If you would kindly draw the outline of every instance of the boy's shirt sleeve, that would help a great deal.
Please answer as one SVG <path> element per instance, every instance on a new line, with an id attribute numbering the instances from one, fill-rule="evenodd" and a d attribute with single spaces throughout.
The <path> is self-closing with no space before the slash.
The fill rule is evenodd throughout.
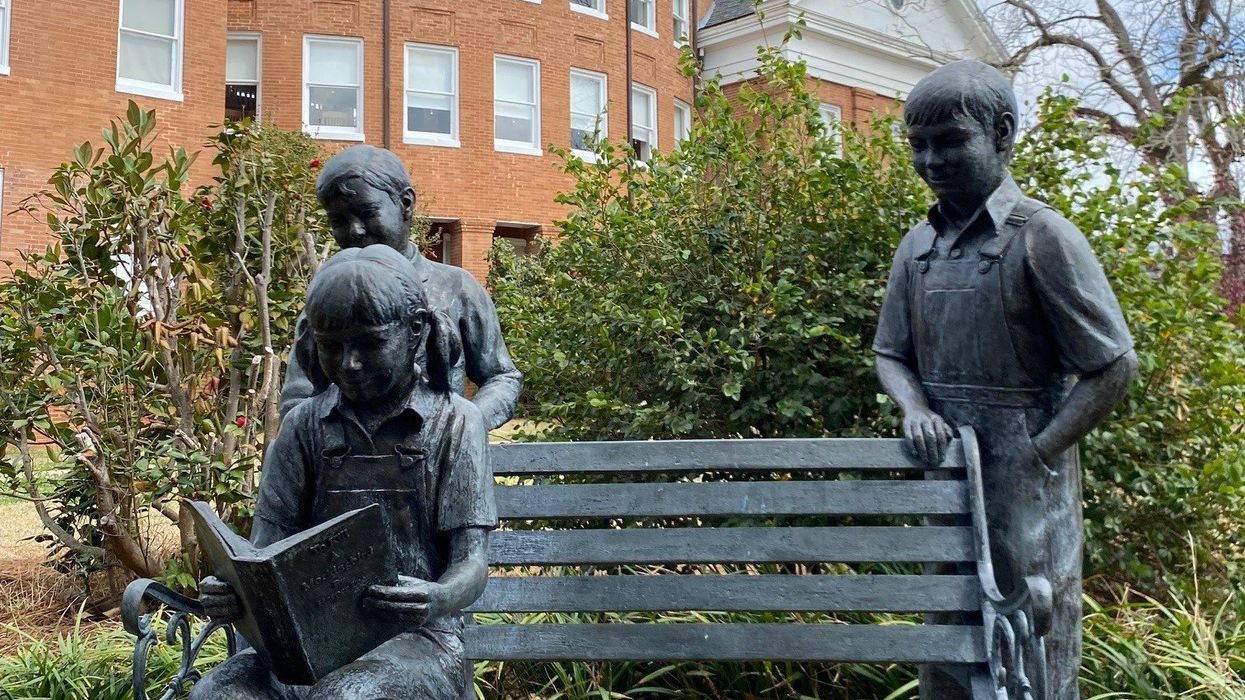
<path id="1" fill-rule="evenodd" d="M 1069 221 L 1050 209 L 1036 216 L 1025 236 L 1027 268 L 1051 331 L 1051 339 L 1057 348 L 1063 369 L 1068 373 L 1080 375 L 1102 369 L 1132 349 L 1133 342 L 1117 299 L 1086 237 Z"/>
<path id="2" fill-rule="evenodd" d="M 522 385 L 522 377 L 508 351 L 494 304 L 488 294 L 470 274 L 463 271 L 461 283 L 462 295 L 462 327 L 466 376 L 476 384 L 478 389 L 472 400 L 481 409 L 487 430 L 505 423 L 513 414 Z"/>
<path id="3" fill-rule="evenodd" d="M 475 405 L 460 397 L 452 396 L 454 415 L 452 419 L 451 432 L 455 439 L 446 461 L 441 467 L 443 471 L 438 499 L 437 531 L 443 533 L 470 527 L 496 529 L 498 519 L 494 496 L 494 485 L 488 450 L 487 435 L 483 415 Z"/>
<path id="4" fill-rule="evenodd" d="M 912 335 L 907 262 L 912 258 L 911 248 L 913 235 L 909 233 L 900 244 L 894 256 L 886 287 L 885 295 L 879 315 L 879 322 L 872 348 L 875 354 L 892 358 L 915 368 L 915 352 Z"/>
<path id="5" fill-rule="evenodd" d="M 264 458 L 251 540 L 258 546 L 265 546 L 301 531 L 305 524 L 310 449 L 307 444 L 316 420 L 308 400 L 296 406 L 284 419 L 277 436 L 268 447 Z"/>

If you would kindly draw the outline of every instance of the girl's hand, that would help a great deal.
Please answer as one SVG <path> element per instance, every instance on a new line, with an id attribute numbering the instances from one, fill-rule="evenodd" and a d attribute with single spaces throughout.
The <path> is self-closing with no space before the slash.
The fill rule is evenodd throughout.
<path id="1" fill-rule="evenodd" d="M 208 576 L 201 581 L 199 587 L 199 601 L 204 606 L 205 614 L 215 622 L 230 623 L 237 621 L 241 616 L 242 605 L 240 600 L 229 583 L 213 576 Z"/>
<path id="2" fill-rule="evenodd" d="M 411 626 L 421 626 L 446 614 L 446 593 L 442 584 L 406 576 L 400 576 L 396 586 L 372 585 L 364 595 L 364 604 L 378 614 L 391 617 L 397 616 Z"/>

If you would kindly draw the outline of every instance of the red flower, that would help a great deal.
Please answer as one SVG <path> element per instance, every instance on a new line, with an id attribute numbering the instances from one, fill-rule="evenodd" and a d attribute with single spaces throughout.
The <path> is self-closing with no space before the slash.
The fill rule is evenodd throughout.
<path id="1" fill-rule="evenodd" d="M 201 200 L 201 204 L 205 209 L 210 210 L 212 207 L 212 201 L 206 197 Z"/>
<path id="2" fill-rule="evenodd" d="M 243 428 L 247 425 L 248 421 L 247 417 L 243 415 L 238 415 L 235 419 L 234 423 L 240 428 Z"/>
<path id="3" fill-rule="evenodd" d="M 311 169 L 316 169 L 320 168 L 322 162 L 318 159 L 313 159 L 309 164 Z"/>

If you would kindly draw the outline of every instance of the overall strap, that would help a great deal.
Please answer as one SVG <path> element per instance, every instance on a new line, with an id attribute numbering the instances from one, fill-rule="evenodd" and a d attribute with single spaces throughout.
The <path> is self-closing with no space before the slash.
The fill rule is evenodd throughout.
<path id="1" fill-rule="evenodd" d="M 997 224 L 996 235 L 984 244 L 980 250 L 981 261 L 978 268 L 981 274 L 987 274 L 993 265 L 1001 260 L 1013 242 L 1033 216 L 1038 212 L 1049 207 L 1045 204 L 1024 196 L 1016 205 L 1003 222 Z"/>
<path id="2" fill-rule="evenodd" d="M 928 271 L 929 267 L 928 259 L 934 254 L 937 233 L 934 227 L 928 220 L 923 221 L 912 231 L 914 256 L 914 260 L 917 264 L 917 269 L 923 273 Z"/>
<path id="3" fill-rule="evenodd" d="M 321 456 L 330 467 L 340 469 L 349 450 L 345 437 L 345 427 L 340 419 L 331 419 L 322 421 L 322 437 Z"/>

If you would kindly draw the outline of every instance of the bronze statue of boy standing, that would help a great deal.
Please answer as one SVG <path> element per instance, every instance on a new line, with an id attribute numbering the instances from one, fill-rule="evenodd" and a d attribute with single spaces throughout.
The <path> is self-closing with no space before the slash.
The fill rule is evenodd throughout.
<path id="1" fill-rule="evenodd" d="M 1119 305 L 1085 237 L 1070 222 L 1045 205 L 1024 195 L 1007 171 L 1016 133 L 1017 100 L 1005 75 L 977 61 L 960 61 L 939 68 L 916 85 L 903 109 L 916 170 L 938 198 L 925 220 L 905 236 L 894 258 L 874 344 L 880 382 L 904 413 L 903 432 L 916 454 L 929 463 L 941 462 L 954 425 L 972 425 L 981 441 L 986 506 L 994 566 L 1005 595 L 1028 575 L 1044 575 L 1053 586 L 1053 624 L 1046 640 L 1048 698 L 1076 699 L 1081 650 L 1082 501 L 1076 442 L 1108 416 L 1136 376 L 1136 360 Z M 943 700 L 970 697 L 953 670 L 929 666 L 921 670 L 921 698 Z"/>

